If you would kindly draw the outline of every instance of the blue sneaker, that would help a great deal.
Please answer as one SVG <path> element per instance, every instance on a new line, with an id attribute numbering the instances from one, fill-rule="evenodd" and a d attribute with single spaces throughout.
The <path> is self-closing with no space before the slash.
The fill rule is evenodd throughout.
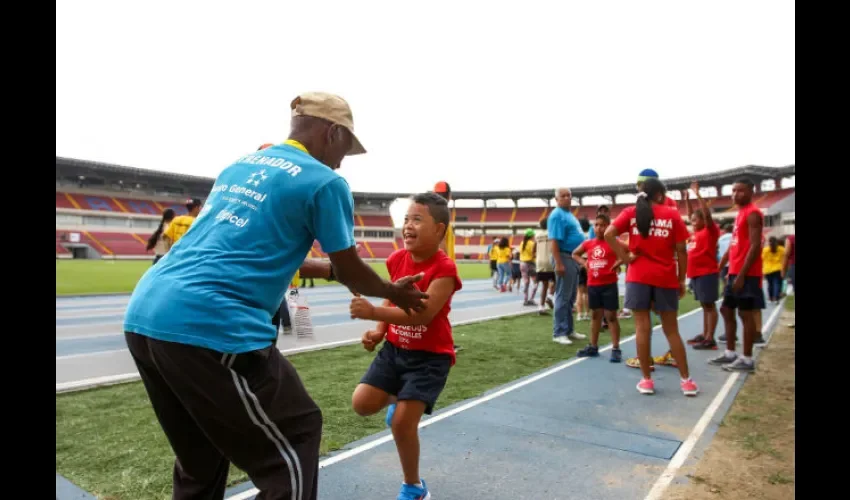
<path id="1" fill-rule="evenodd" d="M 387 411 L 387 415 L 385 421 L 386 425 L 391 428 L 392 419 L 396 408 L 396 404 L 395 403 L 388 405 Z"/>
<path id="2" fill-rule="evenodd" d="M 614 348 L 611 355 L 610 362 L 613 363 L 620 363 L 622 360 L 622 353 L 620 349 Z"/>
<path id="3" fill-rule="evenodd" d="M 424 481 L 420 479 L 422 487 L 420 487 L 403 483 L 400 491 L 397 497 L 397 500 L 430 500 L 431 496 Z"/>
<path id="4" fill-rule="evenodd" d="M 588 345 L 577 352 L 577 357 L 599 357 L 598 347 L 592 345 Z"/>

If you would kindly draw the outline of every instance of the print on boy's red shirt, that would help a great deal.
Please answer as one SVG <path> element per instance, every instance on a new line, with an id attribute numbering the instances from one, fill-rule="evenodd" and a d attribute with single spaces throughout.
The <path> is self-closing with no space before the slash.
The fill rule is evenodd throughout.
<path id="1" fill-rule="evenodd" d="M 588 286 L 599 286 L 617 283 L 619 277 L 612 267 L 617 258 L 615 253 L 605 241 L 594 238 L 583 242 L 582 246 L 586 252 L 588 273 Z"/>
<path id="2" fill-rule="evenodd" d="M 760 209 L 753 202 L 740 208 L 736 217 L 729 249 L 729 275 L 737 275 L 741 270 L 746 259 L 746 255 L 750 247 L 748 217 L 752 213 L 756 213 L 763 220 L 763 215 Z M 746 276 L 755 277 L 761 277 L 763 276 L 761 251 L 758 251 L 756 259 L 748 271 Z M 764 244 L 764 236 L 762 233 L 759 245 L 761 248 Z"/>
<path id="3" fill-rule="evenodd" d="M 412 350 L 424 351 L 451 355 L 453 365 L 455 361 L 454 344 L 451 325 L 448 318 L 451 307 L 451 301 L 454 294 L 463 287 L 459 276 L 455 262 L 451 259 L 441 250 L 428 260 L 421 262 L 414 262 L 409 252 L 403 248 L 391 254 L 386 263 L 392 282 L 404 277 L 424 273 L 423 279 L 413 284 L 421 291 L 426 291 L 432 282 L 437 279 L 447 277 L 453 278 L 455 282 L 454 291 L 449 299 L 428 325 L 388 325 L 386 340 L 398 348 Z"/>
<path id="4" fill-rule="evenodd" d="M 632 205 L 622 211 L 612 224 L 620 233 L 629 232 L 629 250 L 636 255 L 635 261 L 628 265 L 626 281 L 664 288 L 679 289 L 678 267 L 675 257 L 676 253 L 675 248 L 677 243 L 688 241 L 689 234 L 678 210 L 667 206 L 652 204 L 654 217 L 651 224 L 648 238 L 642 238 L 636 225 L 636 208 Z"/>
<path id="5" fill-rule="evenodd" d="M 693 235 L 693 239 L 688 246 L 688 256 L 687 277 L 692 278 L 708 275 L 719 272 L 717 257 L 717 250 L 719 235 L 719 226 L 712 220 L 701 230 L 695 231 Z"/>

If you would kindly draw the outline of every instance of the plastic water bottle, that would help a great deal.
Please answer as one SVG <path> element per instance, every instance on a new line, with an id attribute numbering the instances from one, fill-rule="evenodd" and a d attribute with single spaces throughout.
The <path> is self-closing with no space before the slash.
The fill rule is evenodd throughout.
<path id="1" fill-rule="evenodd" d="M 306 297 L 300 295 L 297 289 L 293 289 L 289 294 L 288 303 L 290 311 L 290 315 L 293 331 L 296 336 L 296 341 L 299 339 L 314 339 L 314 334 L 312 320 L 309 305 Z"/>

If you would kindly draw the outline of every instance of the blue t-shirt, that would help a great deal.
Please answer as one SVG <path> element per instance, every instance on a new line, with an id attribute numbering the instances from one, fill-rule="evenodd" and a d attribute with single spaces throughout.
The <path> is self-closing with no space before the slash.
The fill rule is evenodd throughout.
<path id="1" fill-rule="evenodd" d="M 566 252 L 571 253 L 587 238 L 583 231 L 577 218 L 570 212 L 557 207 L 549 214 L 547 222 L 549 240 L 557 240 L 561 252 Z"/>
<path id="2" fill-rule="evenodd" d="M 124 330 L 161 340 L 198 346 L 226 353 L 241 353 L 269 347 L 275 340 L 278 332 L 270 320 L 279 307 L 290 282 L 304 260 L 314 241 L 318 240 L 324 252 L 330 253 L 354 247 L 354 202 L 348 183 L 334 171 L 303 151 L 288 145 L 279 145 L 244 156 L 228 167 L 218 176 L 201 212 L 187 232 L 162 259 L 145 273 L 137 285 L 128 304 L 124 322 Z"/>

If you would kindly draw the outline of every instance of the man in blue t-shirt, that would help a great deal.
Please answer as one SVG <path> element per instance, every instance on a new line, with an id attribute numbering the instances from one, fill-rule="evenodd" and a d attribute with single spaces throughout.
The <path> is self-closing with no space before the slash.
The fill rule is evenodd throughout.
<path id="1" fill-rule="evenodd" d="M 572 344 L 571 340 L 579 340 L 587 337 L 574 331 L 573 307 L 575 303 L 579 276 L 579 265 L 572 257 L 572 252 L 585 241 L 586 237 L 582 230 L 579 222 L 571 212 L 571 190 L 567 188 L 558 188 L 555 192 L 557 206 L 547 218 L 548 236 L 550 242 L 553 264 L 555 271 L 555 301 L 553 327 L 553 341 L 562 344 Z"/>
<path id="2" fill-rule="evenodd" d="M 424 310 L 424 295 L 412 284 L 422 276 L 408 277 L 393 284 L 382 279 L 358 257 L 353 236 L 354 214 L 352 194 L 346 181 L 336 173 L 344 156 L 366 153 L 353 132 L 353 118 L 348 104 L 340 97 L 323 93 L 303 93 L 293 101 L 290 137 L 284 144 L 254 152 L 238 159 L 218 176 L 200 214 L 186 233 L 159 262 L 140 279 L 128 304 L 124 324 L 126 340 L 160 423 L 176 455 L 173 477 L 174 498 L 223 497 L 230 462 L 246 472 L 264 497 L 315 499 L 322 418 L 320 411 L 303 386 L 295 370 L 275 346 L 277 329 L 271 322 L 296 271 L 306 278 L 336 279 L 358 294 L 385 298 L 409 312 Z M 304 260 L 314 241 L 318 240 L 331 263 Z"/>

